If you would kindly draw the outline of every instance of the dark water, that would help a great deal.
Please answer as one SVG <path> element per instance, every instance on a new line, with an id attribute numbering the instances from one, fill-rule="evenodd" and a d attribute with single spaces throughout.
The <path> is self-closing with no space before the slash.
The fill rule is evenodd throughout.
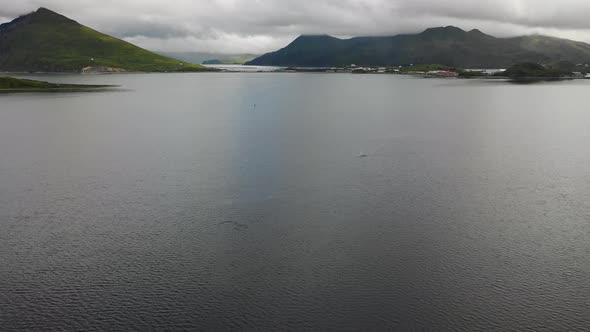
<path id="1" fill-rule="evenodd" d="M 123 91 L 95 93 L 0 95 L 0 330 L 393 330 L 582 330 L 590 328 L 590 111 L 587 98 L 590 84 L 582 81 L 522 86 L 498 82 L 430 80 L 371 75 L 253 74 L 63 76 L 41 77 L 52 81 L 123 84 Z"/>

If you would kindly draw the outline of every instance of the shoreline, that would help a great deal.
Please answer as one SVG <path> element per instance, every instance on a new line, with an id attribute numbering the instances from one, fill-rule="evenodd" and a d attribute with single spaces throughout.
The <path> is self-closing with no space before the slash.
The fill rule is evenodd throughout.
<path id="1" fill-rule="evenodd" d="M 50 75 L 77 76 L 128 75 L 153 74 L 193 74 L 214 73 L 225 74 L 223 73 L 266 74 L 343 74 L 366 75 L 391 75 L 429 79 L 463 79 L 467 80 L 471 79 L 488 80 L 507 80 L 519 82 L 554 81 L 577 80 L 585 80 L 590 79 L 590 77 L 524 77 L 514 78 L 506 76 L 486 75 L 461 76 L 461 75 L 456 76 L 429 74 L 420 72 L 380 71 L 375 70 L 365 71 L 357 71 L 341 68 L 337 70 L 333 68 L 309 68 L 303 67 L 299 68 L 289 67 L 274 69 L 269 69 L 274 67 L 270 66 L 268 70 L 239 70 L 239 68 L 233 70 L 226 68 L 210 68 L 210 70 L 202 71 L 159 72 L 93 72 L 89 73 L 77 72 L 12 72 L 0 71 L 0 76 L 7 76 L 14 75 L 18 76 L 35 75 Z M 254 66 L 236 65 L 236 67 L 245 67 L 256 69 L 264 66 Z M 4 90 L 0 89 L 0 93 L 9 91 L 17 92 L 13 90 Z M 474 72 L 477 70 L 467 69 L 466 72 Z M 103 88 L 112 88 L 117 86 L 108 86 Z M 40 89 L 46 91 L 49 89 Z M 57 89 L 61 91 L 64 89 Z"/>
<path id="2" fill-rule="evenodd" d="M 52 83 L 44 81 L 17 78 L 8 76 L 4 77 L 0 77 L 0 93 L 44 92 L 79 92 L 102 91 L 118 87 L 117 85 L 105 84 L 78 84 L 56 83 Z"/>
<path id="3" fill-rule="evenodd" d="M 0 94 L 15 93 L 32 93 L 39 92 L 48 93 L 71 92 L 92 92 L 107 91 L 116 89 L 119 86 L 105 86 L 101 87 L 92 87 L 70 88 L 50 88 L 42 89 L 44 88 L 30 89 L 0 89 Z"/>

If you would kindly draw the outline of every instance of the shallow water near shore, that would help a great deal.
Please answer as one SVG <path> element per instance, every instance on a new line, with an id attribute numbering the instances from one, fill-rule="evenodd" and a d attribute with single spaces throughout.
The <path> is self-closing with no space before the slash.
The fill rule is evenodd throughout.
<path id="1" fill-rule="evenodd" d="M 590 82 L 583 80 L 526 85 L 469 80 L 425 79 L 388 75 L 245 73 L 205 73 L 197 74 L 23 75 L 19 77 L 62 83 L 121 85 L 121 90 L 90 93 L 0 95 L 0 324 L 3 330 L 393 330 L 584 330 L 589 326 L 590 182 L 590 112 L 586 104 Z"/>

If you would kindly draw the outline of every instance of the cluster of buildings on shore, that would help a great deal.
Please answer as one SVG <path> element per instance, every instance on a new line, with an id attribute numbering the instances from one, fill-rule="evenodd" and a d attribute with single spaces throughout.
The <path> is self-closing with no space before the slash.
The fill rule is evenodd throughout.
<path id="1" fill-rule="evenodd" d="M 344 67 L 297 67 L 281 68 L 275 71 L 286 72 L 305 72 L 328 73 L 342 73 L 375 74 L 396 74 L 413 75 L 431 77 L 487 77 L 496 76 L 507 69 L 464 69 L 456 70 L 437 65 L 415 65 L 380 67 L 382 66 L 359 66 L 352 64 Z M 575 71 L 560 75 L 561 78 L 574 79 L 590 79 L 590 64 L 577 64 L 576 66 L 578 71 Z"/>
<path id="2" fill-rule="evenodd" d="M 347 67 L 330 67 L 318 68 L 292 67 L 280 70 L 286 72 L 314 72 L 337 73 L 372 73 L 387 74 L 385 73 L 394 74 L 406 74 L 423 75 L 443 77 L 455 77 L 459 76 L 459 73 L 451 70 L 433 70 L 429 71 L 411 70 L 400 66 L 396 67 L 382 67 L 360 66 L 353 64 Z"/>
<path id="3" fill-rule="evenodd" d="M 427 75 L 434 76 L 447 77 L 458 77 L 459 75 L 459 73 L 454 71 L 444 70 L 437 70 L 435 71 L 429 71 L 424 74 Z"/>
<path id="4" fill-rule="evenodd" d="M 419 75 L 423 75 L 445 77 L 458 77 L 460 73 L 450 70 L 432 70 L 428 71 L 412 70 L 404 70 L 402 66 L 394 67 L 357 67 L 354 63 L 347 69 L 352 70 L 353 74 L 355 72 L 378 73 L 403 73 Z"/>

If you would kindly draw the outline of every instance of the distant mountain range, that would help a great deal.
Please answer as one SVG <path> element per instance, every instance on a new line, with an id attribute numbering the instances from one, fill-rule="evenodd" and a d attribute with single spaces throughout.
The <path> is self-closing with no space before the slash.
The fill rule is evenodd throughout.
<path id="1" fill-rule="evenodd" d="M 202 64 L 215 64 L 238 65 L 242 65 L 257 58 L 260 55 L 244 54 L 239 55 L 230 55 L 217 57 L 209 60 L 203 61 Z"/>
<path id="2" fill-rule="evenodd" d="M 281 50 L 263 55 L 245 63 L 252 65 L 315 67 L 347 66 L 353 64 L 360 66 L 388 66 L 434 64 L 465 68 L 505 68 L 517 63 L 528 62 L 548 65 L 590 63 L 590 44 L 563 39 L 538 35 L 509 38 L 498 38 L 485 34 L 478 30 L 465 31 L 455 26 L 426 29 L 423 33 L 381 37 L 359 37 L 348 39 L 341 39 L 325 35 L 314 35 L 300 36 L 289 45 Z M 158 72 L 198 71 L 209 70 L 194 62 L 223 63 L 241 63 L 255 56 L 247 54 L 235 55 L 223 55 L 212 53 L 166 53 L 159 55 L 113 37 L 103 34 L 48 9 L 42 8 L 0 26 L 0 71 L 68 72 L 95 71 L 135 71 Z"/>
<path id="3" fill-rule="evenodd" d="M 415 64 L 437 64 L 465 68 L 505 68 L 516 63 L 527 62 L 550 64 L 559 62 L 582 63 L 590 63 L 590 44 L 557 38 L 537 35 L 508 38 L 498 38 L 485 34 L 478 30 L 465 31 L 456 27 L 449 27 L 430 28 L 419 34 L 409 34 L 386 37 L 358 37 L 350 39 L 341 39 L 325 35 L 308 35 L 300 36 L 285 48 L 259 57 L 247 63 L 251 65 L 319 67 L 347 66 L 353 64 L 361 66 L 393 66 Z"/>
<path id="4" fill-rule="evenodd" d="M 243 64 L 254 59 L 260 55 L 250 54 L 227 54 L 219 53 L 197 52 L 173 52 L 159 51 L 161 52 L 155 52 L 164 56 L 170 57 L 193 63 L 204 64 Z"/>
<path id="5" fill-rule="evenodd" d="M 41 8 L 34 12 L 20 17 L 11 22 L 0 25 L 0 71 L 79 72 L 83 70 L 96 71 L 134 71 L 157 72 L 197 71 L 207 70 L 205 67 L 158 55 L 121 40 L 101 33 L 80 24 L 66 17 L 45 8 Z"/>

